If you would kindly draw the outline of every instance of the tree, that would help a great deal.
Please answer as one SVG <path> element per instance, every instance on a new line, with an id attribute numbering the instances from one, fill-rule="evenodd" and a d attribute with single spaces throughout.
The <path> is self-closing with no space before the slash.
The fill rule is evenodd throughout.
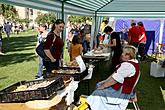
<path id="1" fill-rule="evenodd" d="M 48 28 L 49 26 L 49 25 L 55 22 L 56 18 L 56 14 L 52 12 L 48 12 L 50 13 L 41 14 L 43 13 L 38 13 L 38 16 L 35 21 L 39 24 L 48 24 Z"/>
<path id="2" fill-rule="evenodd" d="M 92 21 L 92 18 L 91 17 L 81 16 L 69 16 L 68 19 L 69 22 L 73 23 L 77 22 L 75 23 L 80 23 L 88 21 L 86 20 Z"/>
<path id="3" fill-rule="evenodd" d="M 18 19 L 17 22 L 22 23 L 28 23 L 32 21 L 27 18 L 24 19 Z"/>
<path id="4" fill-rule="evenodd" d="M 2 14 L 4 18 L 10 21 L 14 21 L 18 18 L 18 14 L 15 7 L 11 5 L 4 4 L 0 4 L 0 14 Z"/>

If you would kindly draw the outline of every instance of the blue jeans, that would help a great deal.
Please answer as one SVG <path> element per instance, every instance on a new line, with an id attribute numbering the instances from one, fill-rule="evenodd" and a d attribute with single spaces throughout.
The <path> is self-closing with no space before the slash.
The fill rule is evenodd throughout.
<path id="1" fill-rule="evenodd" d="M 39 77 L 41 77 L 43 73 L 43 61 L 41 57 L 39 55 L 39 63 L 38 68 L 38 72 L 36 76 Z"/>

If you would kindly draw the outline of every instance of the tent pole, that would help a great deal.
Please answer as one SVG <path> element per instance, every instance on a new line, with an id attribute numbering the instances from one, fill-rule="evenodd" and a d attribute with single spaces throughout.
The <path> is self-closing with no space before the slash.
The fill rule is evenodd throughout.
<path id="1" fill-rule="evenodd" d="M 91 39 L 90 46 L 90 50 L 92 50 L 94 45 L 95 40 L 95 36 L 96 26 L 96 13 L 95 11 L 95 16 L 92 17 L 92 21 L 91 34 Z"/>
<path id="2" fill-rule="evenodd" d="M 61 1 L 62 5 L 61 9 L 62 13 L 62 19 L 64 22 L 64 2 L 66 1 Z M 64 42 L 65 45 L 64 36 L 64 29 L 61 34 L 62 38 L 62 39 Z M 62 58 L 64 58 L 64 49 L 63 47 Z M 63 65 L 62 63 L 61 65 Z M 65 47 L 65 46 L 64 45 L 64 47 Z"/>
<path id="3" fill-rule="evenodd" d="M 61 1 L 62 5 L 62 19 L 64 22 L 64 1 Z M 62 38 L 64 41 L 64 31 L 62 31 Z"/>
<path id="4" fill-rule="evenodd" d="M 164 19 L 162 18 L 161 20 L 160 31 L 159 43 L 162 43 L 163 33 L 164 23 Z"/>
<path id="5" fill-rule="evenodd" d="M 162 44 L 163 32 L 164 25 L 164 21 L 163 17 L 160 21 L 161 25 L 160 23 L 160 31 L 158 44 L 158 51 L 160 51 L 160 47 L 159 44 Z"/>

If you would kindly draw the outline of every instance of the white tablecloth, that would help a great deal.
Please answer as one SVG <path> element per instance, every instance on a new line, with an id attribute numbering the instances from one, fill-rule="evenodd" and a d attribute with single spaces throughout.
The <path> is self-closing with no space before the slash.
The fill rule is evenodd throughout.
<path id="1" fill-rule="evenodd" d="M 102 56 L 109 57 L 110 55 L 110 53 L 103 53 L 97 54 L 93 53 L 93 49 L 92 51 L 90 51 L 84 54 L 86 56 Z"/>
<path id="2" fill-rule="evenodd" d="M 74 81 L 74 78 L 72 78 L 72 79 L 68 86 L 62 90 L 61 90 L 56 93 L 62 97 L 66 96 L 67 94 L 66 100 L 66 104 L 69 105 L 74 101 L 74 93 L 78 87 L 78 83 L 81 81 Z M 88 74 L 83 80 L 90 79 L 92 78 L 93 70 L 94 66 L 93 65 L 89 65 Z"/>

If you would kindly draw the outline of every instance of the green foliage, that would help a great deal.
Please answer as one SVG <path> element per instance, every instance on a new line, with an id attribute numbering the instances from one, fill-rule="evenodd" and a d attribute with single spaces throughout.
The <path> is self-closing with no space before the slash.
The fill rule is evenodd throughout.
<path id="1" fill-rule="evenodd" d="M 17 19 L 16 22 L 23 23 L 28 23 L 32 20 L 30 20 L 26 18 L 24 19 Z"/>
<path id="2" fill-rule="evenodd" d="M 18 15 L 15 7 L 11 5 L 4 4 L 0 4 L 0 15 L 1 13 L 4 17 L 6 19 L 10 21 L 15 21 L 18 17 Z"/>
<path id="3" fill-rule="evenodd" d="M 80 23 L 88 21 L 86 20 L 92 21 L 92 18 L 91 17 L 81 16 L 69 16 L 68 19 L 69 22 L 74 23 Z"/>
<path id="4" fill-rule="evenodd" d="M 46 13 L 44 14 L 38 13 L 38 16 L 35 21 L 39 24 L 43 24 L 47 23 L 48 25 L 52 23 L 56 20 L 56 14 L 52 12 L 48 13 Z"/>

